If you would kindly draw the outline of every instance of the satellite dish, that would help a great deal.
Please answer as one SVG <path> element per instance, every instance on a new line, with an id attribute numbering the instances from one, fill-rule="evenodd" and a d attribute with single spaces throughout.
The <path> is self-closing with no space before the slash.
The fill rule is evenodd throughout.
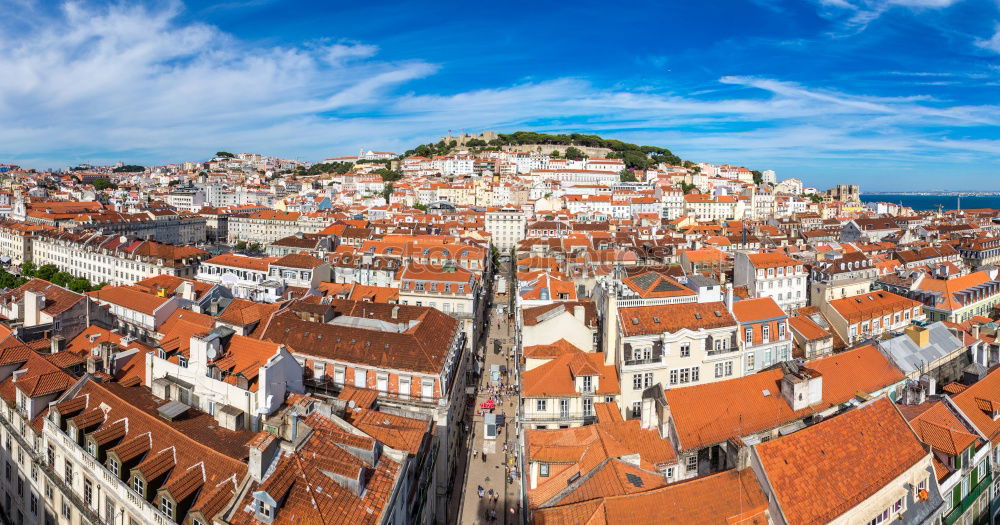
<path id="1" fill-rule="evenodd" d="M 209 346 L 207 350 L 207 357 L 209 361 L 214 361 L 217 357 L 217 352 L 214 346 L 210 345 Z"/>

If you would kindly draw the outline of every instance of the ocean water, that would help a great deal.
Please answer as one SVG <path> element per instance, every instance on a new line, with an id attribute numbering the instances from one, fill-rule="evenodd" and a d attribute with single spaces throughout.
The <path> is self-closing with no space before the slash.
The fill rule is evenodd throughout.
<path id="1" fill-rule="evenodd" d="M 940 205 L 945 211 L 958 209 L 959 204 L 957 196 L 932 195 L 862 194 L 860 199 L 864 202 L 888 202 L 912 208 L 916 211 L 936 211 Z M 990 208 L 995 209 L 1000 209 L 1000 196 L 963 196 L 960 200 L 960 209 Z"/>

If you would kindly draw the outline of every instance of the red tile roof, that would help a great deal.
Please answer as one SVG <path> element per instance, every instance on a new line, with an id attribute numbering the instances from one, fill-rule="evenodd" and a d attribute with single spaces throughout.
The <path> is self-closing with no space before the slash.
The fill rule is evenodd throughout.
<path id="1" fill-rule="evenodd" d="M 887 398 L 883 397 L 836 417 L 791 434 L 754 447 L 776 500 L 789 523 L 804 524 L 825 524 L 865 501 L 900 475 L 921 461 L 930 462 L 930 456 L 900 413 Z"/>

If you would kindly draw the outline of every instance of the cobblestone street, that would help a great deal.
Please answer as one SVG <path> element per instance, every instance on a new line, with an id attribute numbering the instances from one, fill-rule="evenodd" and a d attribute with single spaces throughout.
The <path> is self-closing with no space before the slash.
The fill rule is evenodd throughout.
<path id="1" fill-rule="evenodd" d="M 485 348 L 480 350 L 476 357 L 481 365 L 475 398 L 475 406 L 471 408 L 468 422 L 470 430 L 466 443 L 468 454 L 465 469 L 459 469 L 459 475 L 465 476 L 464 483 L 456 484 L 462 487 L 462 493 L 453 495 L 461 500 L 459 524 L 518 523 L 519 501 L 519 480 L 512 475 L 517 465 L 517 440 L 515 434 L 518 396 L 512 385 L 515 381 L 511 371 L 514 364 L 511 360 L 514 341 L 512 322 L 502 310 L 501 304 L 492 307 L 487 318 L 489 323 Z M 490 412 L 504 419 L 494 439 L 486 436 L 485 421 Z M 492 411 L 481 407 L 491 401 L 496 405 Z"/>

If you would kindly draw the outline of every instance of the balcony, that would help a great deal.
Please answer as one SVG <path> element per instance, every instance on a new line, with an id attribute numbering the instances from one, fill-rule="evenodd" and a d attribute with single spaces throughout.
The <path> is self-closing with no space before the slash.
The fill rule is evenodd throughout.
<path id="1" fill-rule="evenodd" d="M 737 347 L 727 347 L 722 349 L 718 350 L 713 349 L 706 352 L 706 355 L 710 357 L 713 356 L 724 355 L 734 353 L 740 349 Z"/>
<path id="2" fill-rule="evenodd" d="M 622 363 L 626 366 L 633 366 L 640 365 L 655 364 L 662 363 L 662 356 L 653 357 L 636 359 L 626 360 Z"/>

